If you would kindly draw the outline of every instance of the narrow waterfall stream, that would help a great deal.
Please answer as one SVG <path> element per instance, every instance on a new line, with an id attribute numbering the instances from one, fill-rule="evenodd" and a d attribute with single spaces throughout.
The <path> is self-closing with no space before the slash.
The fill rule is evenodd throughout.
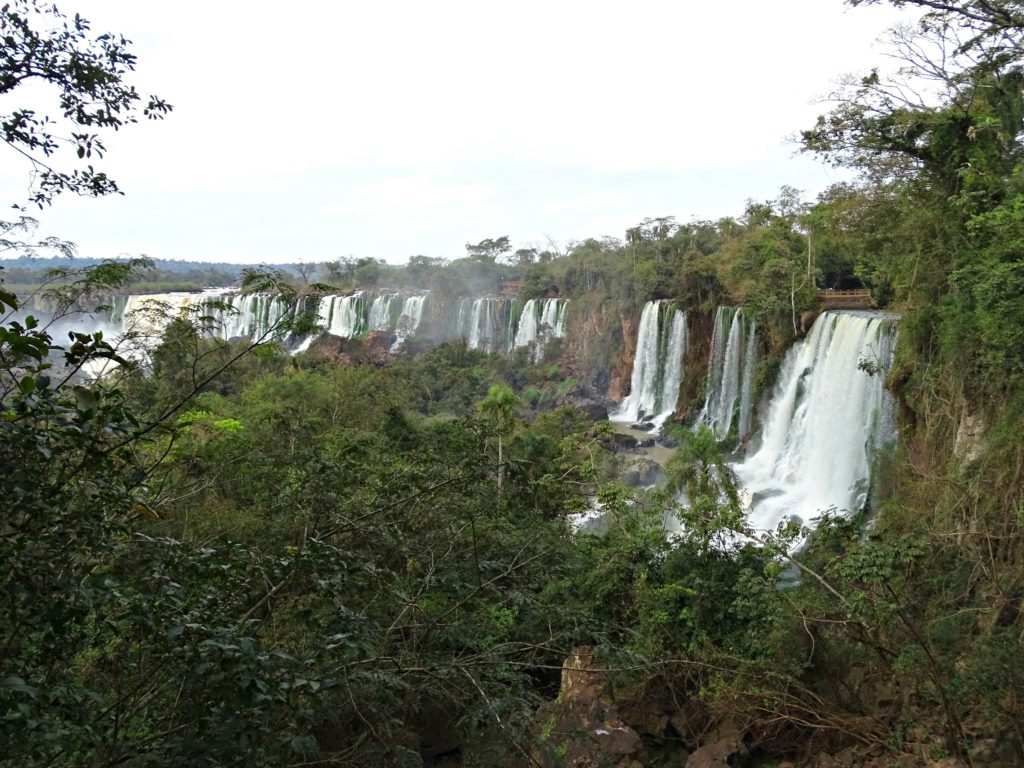
<path id="1" fill-rule="evenodd" d="M 736 439 L 743 440 L 750 432 L 752 417 L 752 393 L 753 371 L 756 361 L 756 323 L 748 322 L 742 309 L 720 305 L 716 312 L 709 363 L 705 403 L 698 421 L 707 424 L 712 430 L 718 440 L 725 440 L 735 428 Z"/>
<path id="2" fill-rule="evenodd" d="M 632 369 L 630 393 L 608 418 L 613 421 L 633 423 L 644 421 L 652 422 L 654 429 L 659 429 L 675 410 L 683 374 L 682 365 L 687 343 L 687 327 L 685 313 L 662 301 L 650 301 L 644 306 L 640 322 L 635 356 Z"/>
<path id="3" fill-rule="evenodd" d="M 884 370 L 890 365 L 895 339 L 895 317 L 872 312 L 825 312 L 816 321 L 809 336 L 788 350 L 763 422 L 760 448 L 733 467 L 749 498 L 749 523 L 757 530 L 773 529 L 785 518 L 799 518 L 803 524 L 812 523 L 814 516 L 828 509 L 850 514 L 862 508 L 867 499 L 871 460 L 875 451 L 894 437 L 892 397 L 884 387 Z M 877 369 L 873 376 L 865 369 Z"/>

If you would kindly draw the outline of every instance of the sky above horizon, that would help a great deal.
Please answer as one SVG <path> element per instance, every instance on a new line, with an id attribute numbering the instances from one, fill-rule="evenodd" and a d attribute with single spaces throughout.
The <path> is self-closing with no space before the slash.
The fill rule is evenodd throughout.
<path id="1" fill-rule="evenodd" d="M 116 180 L 126 195 L 98 199 L 59 198 L 51 208 L 28 212 L 40 220 L 39 235 L 75 240 L 83 257 L 147 254 L 155 258 L 259 263 L 323 261 L 354 254 L 400 263 L 417 254 L 455 258 L 465 255 L 464 243 L 508 235 L 515 247 L 560 245 L 590 237 L 618 237 L 645 217 L 674 216 L 681 222 L 741 215 L 746 199 L 771 200 L 783 184 L 798 188 L 809 199 L 842 176 L 813 158 L 799 155 L 792 137 L 828 108 L 820 102 L 841 76 L 885 64 L 885 45 L 876 41 L 899 17 L 889 6 L 849 9 L 838 0 L 738 0 L 725 6 L 685 2 L 525 1 L 504 7 L 489 3 L 384 1 L 282 6 L 231 1 L 163 4 L 105 0 L 57 4 L 92 21 L 93 32 L 114 31 L 131 39 L 140 63 L 131 79 L 142 94 L 157 93 L 175 106 L 165 121 L 143 121 L 107 138 L 108 157 L 96 164 Z M 0 173 L 4 201 L 23 201 L 30 169 L 9 150 Z M 4 112 L 20 104 L 17 89 L 0 106 Z"/>

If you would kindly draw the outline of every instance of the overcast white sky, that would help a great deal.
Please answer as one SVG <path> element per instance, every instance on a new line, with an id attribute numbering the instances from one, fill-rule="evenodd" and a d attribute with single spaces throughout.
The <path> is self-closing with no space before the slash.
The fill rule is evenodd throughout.
<path id="1" fill-rule="evenodd" d="M 94 32 L 113 30 L 131 38 L 140 61 L 134 81 L 143 93 L 159 93 L 176 107 L 166 121 L 141 123 L 107 139 L 109 154 L 103 166 L 127 194 L 102 200 L 59 198 L 52 208 L 38 213 L 40 233 L 75 240 L 86 257 L 145 253 L 153 257 L 244 262 L 320 261 L 351 254 L 402 263 L 412 254 L 462 257 L 465 243 L 508 234 L 517 246 L 622 234 L 644 217 L 713 218 L 741 213 L 746 198 L 771 199 L 784 183 L 814 195 L 838 177 L 813 159 L 799 156 L 787 137 L 812 124 L 836 78 L 881 62 L 884 46 L 874 42 L 897 18 L 889 7 L 849 9 L 838 0 L 734 0 L 730 3 L 567 0 L 516 3 L 385 0 L 311 2 L 68 0 L 57 4 L 92 20 Z M 29 169 L 5 149 L 0 181 L 4 201 L 23 199 Z"/>

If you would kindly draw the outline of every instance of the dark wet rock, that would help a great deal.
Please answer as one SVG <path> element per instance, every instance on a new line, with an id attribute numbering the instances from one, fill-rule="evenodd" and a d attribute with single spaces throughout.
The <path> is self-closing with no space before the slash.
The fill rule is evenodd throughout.
<path id="1" fill-rule="evenodd" d="M 315 359 L 324 359 L 339 365 L 356 365 L 366 363 L 381 367 L 389 363 L 391 358 L 390 349 L 390 333 L 382 331 L 372 331 L 360 339 L 347 339 L 329 334 L 325 334 L 313 341 L 308 350 L 308 355 Z"/>
<path id="2" fill-rule="evenodd" d="M 664 472 L 658 463 L 648 457 L 636 457 L 627 461 L 622 473 L 622 482 L 628 486 L 635 487 L 646 487 L 657 484 L 664 479 Z"/>
<path id="3" fill-rule="evenodd" d="M 595 661 L 591 647 L 583 646 L 573 650 L 563 665 L 561 686 L 558 700 L 541 706 L 537 713 L 535 729 L 537 740 L 533 757 L 535 764 L 547 768 L 597 768 L 602 767 L 633 768 L 647 764 L 647 754 L 639 733 L 624 722 L 611 698 L 606 668 Z"/>
<path id="4" fill-rule="evenodd" d="M 607 420 L 608 410 L 603 402 L 590 399 L 578 399 L 573 401 L 573 406 L 584 413 L 591 421 L 602 421 Z"/>
<path id="5" fill-rule="evenodd" d="M 639 431 L 645 431 L 647 432 L 655 430 L 655 423 L 648 421 L 640 421 L 630 425 L 630 428 Z"/>
<path id="6" fill-rule="evenodd" d="M 769 490 L 760 491 L 753 493 L 751 497 L 751 508 L 756 507 L 761 502 L 767 499 L 782 495 L 783 491 L 779 489 L 767 489 Z"/>
<path id="7" fill-rule="evenodd" d="M 598 438 L 605 448 L 613 453 L 641 454 L 642 452 L 639 448 L 637 439 L 631 435 L 618 433 L 613 433 L 607 435 L 603 435 Z"/>
<path id="8" fill-rule="evenodd" d="M 729 736 L 710 743 L 698 749 L 691 754 L 686 764 L 686 768 L 724 768 L 731 766 L 738 765 L 747 753 L 746 748 L 738 736 Z"/>
<path id="9" fill-rule="evenodd" d="M 658 445 L 665 448 L 673 449 L 678 448 L 678 440 L 675 439 L 662 433 L 654 440 Z"/>

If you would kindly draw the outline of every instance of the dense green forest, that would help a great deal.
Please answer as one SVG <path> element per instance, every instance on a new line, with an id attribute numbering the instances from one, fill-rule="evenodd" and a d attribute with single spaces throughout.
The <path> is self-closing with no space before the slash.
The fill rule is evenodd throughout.
<path id="1" fill-rule="evenodd" d="M 0 276 L 0 595 L 0 765 L 9 766 L 520 766 L 1012 766 L 1024 764 L 1024 380 L 1024 5 L 1014 0 L 891 0 L 926 12 L 918 28 L 897 32 L 891 46 L 904 65 L 898 77 L 875 71 L 840 88 L 831 110 L 799 135 L 802 148 L 857 174 L 808 203 L 793 188 L 719 221 L 644 220 L 618 240 L 592 239 L 557 250 L 512 249 L 508 236 L 482 241 L 453 262 L 416 255 L 400 268 L 354 257 L 281 275 L 247 270 L 246 285 L 287 297 L 371 287 L 485 293 L 522 280 L 522 297 L 569 296 L 577 327 L 601 343 L 564 339 L 534 363 L 527 354 L 486 354 L 455 341 L 381 360 L 359 340 L 346 345 L 343 363 L 312 351 L 290 356 L 277 343 L 212 340 L 185 316 L 170 322 L 144 361 L 123 358 L 101 334 L 81 332 L 64 339 L 13 313 L 41 277 L 24 264 Z M 899 406 L 900 443 L 879 457 L 871 507 L 852 517 L 827 516 L 802 544 L 798 524 L 761 536 L 749 531 L 726 451 L 707 430 L 676 423 L 664 488 L 642 491 L 621 484 L 622 457 L 606 421 L 577 406 L 601 395 L 641 303 L 663 297 L 692 312 L 699 338 L 718 304 L 740 305 L 758 320 L 765 356 L 757 376 L 765 389 L 822 288 L 862 287 L 901 316 L 895 363 L 883 375 Z M 124 38 L 94 35 L 84 20 L 31 0 L 16 0 L 1 7 L 0 95 L 35 77 L 58 87 L 61 112 L 77 125 L 68 155 L 44 116 L 24 108 L 3 115 L 4 140 L 29 158 L 36 179 L 31 204 L 60 204 L 59 195 L 116 193 L 116 183 L 90 164 L 102 156 L 102 133 L 172 109 L 125 84 L 136 63 Z M 65 299 L 175 285 L 148 261 L 71 264 L 45 277 Z M 30 218 L 4 223 L 0 248 L 26 257 L 66 246 L 33 240 Z M 76 374 L 105 357 L 119 361 L 118 375 L 87 384 Z M 699 382 L 680 394 L 683 415 L 702 397 Z M 579 527 L 579 517 L 599 504 L 600 524 Z M 673 538 L 663 532 L 666 514 L 683 523 Z M 182 283 L 211 281 L 211 265 Z"/>

